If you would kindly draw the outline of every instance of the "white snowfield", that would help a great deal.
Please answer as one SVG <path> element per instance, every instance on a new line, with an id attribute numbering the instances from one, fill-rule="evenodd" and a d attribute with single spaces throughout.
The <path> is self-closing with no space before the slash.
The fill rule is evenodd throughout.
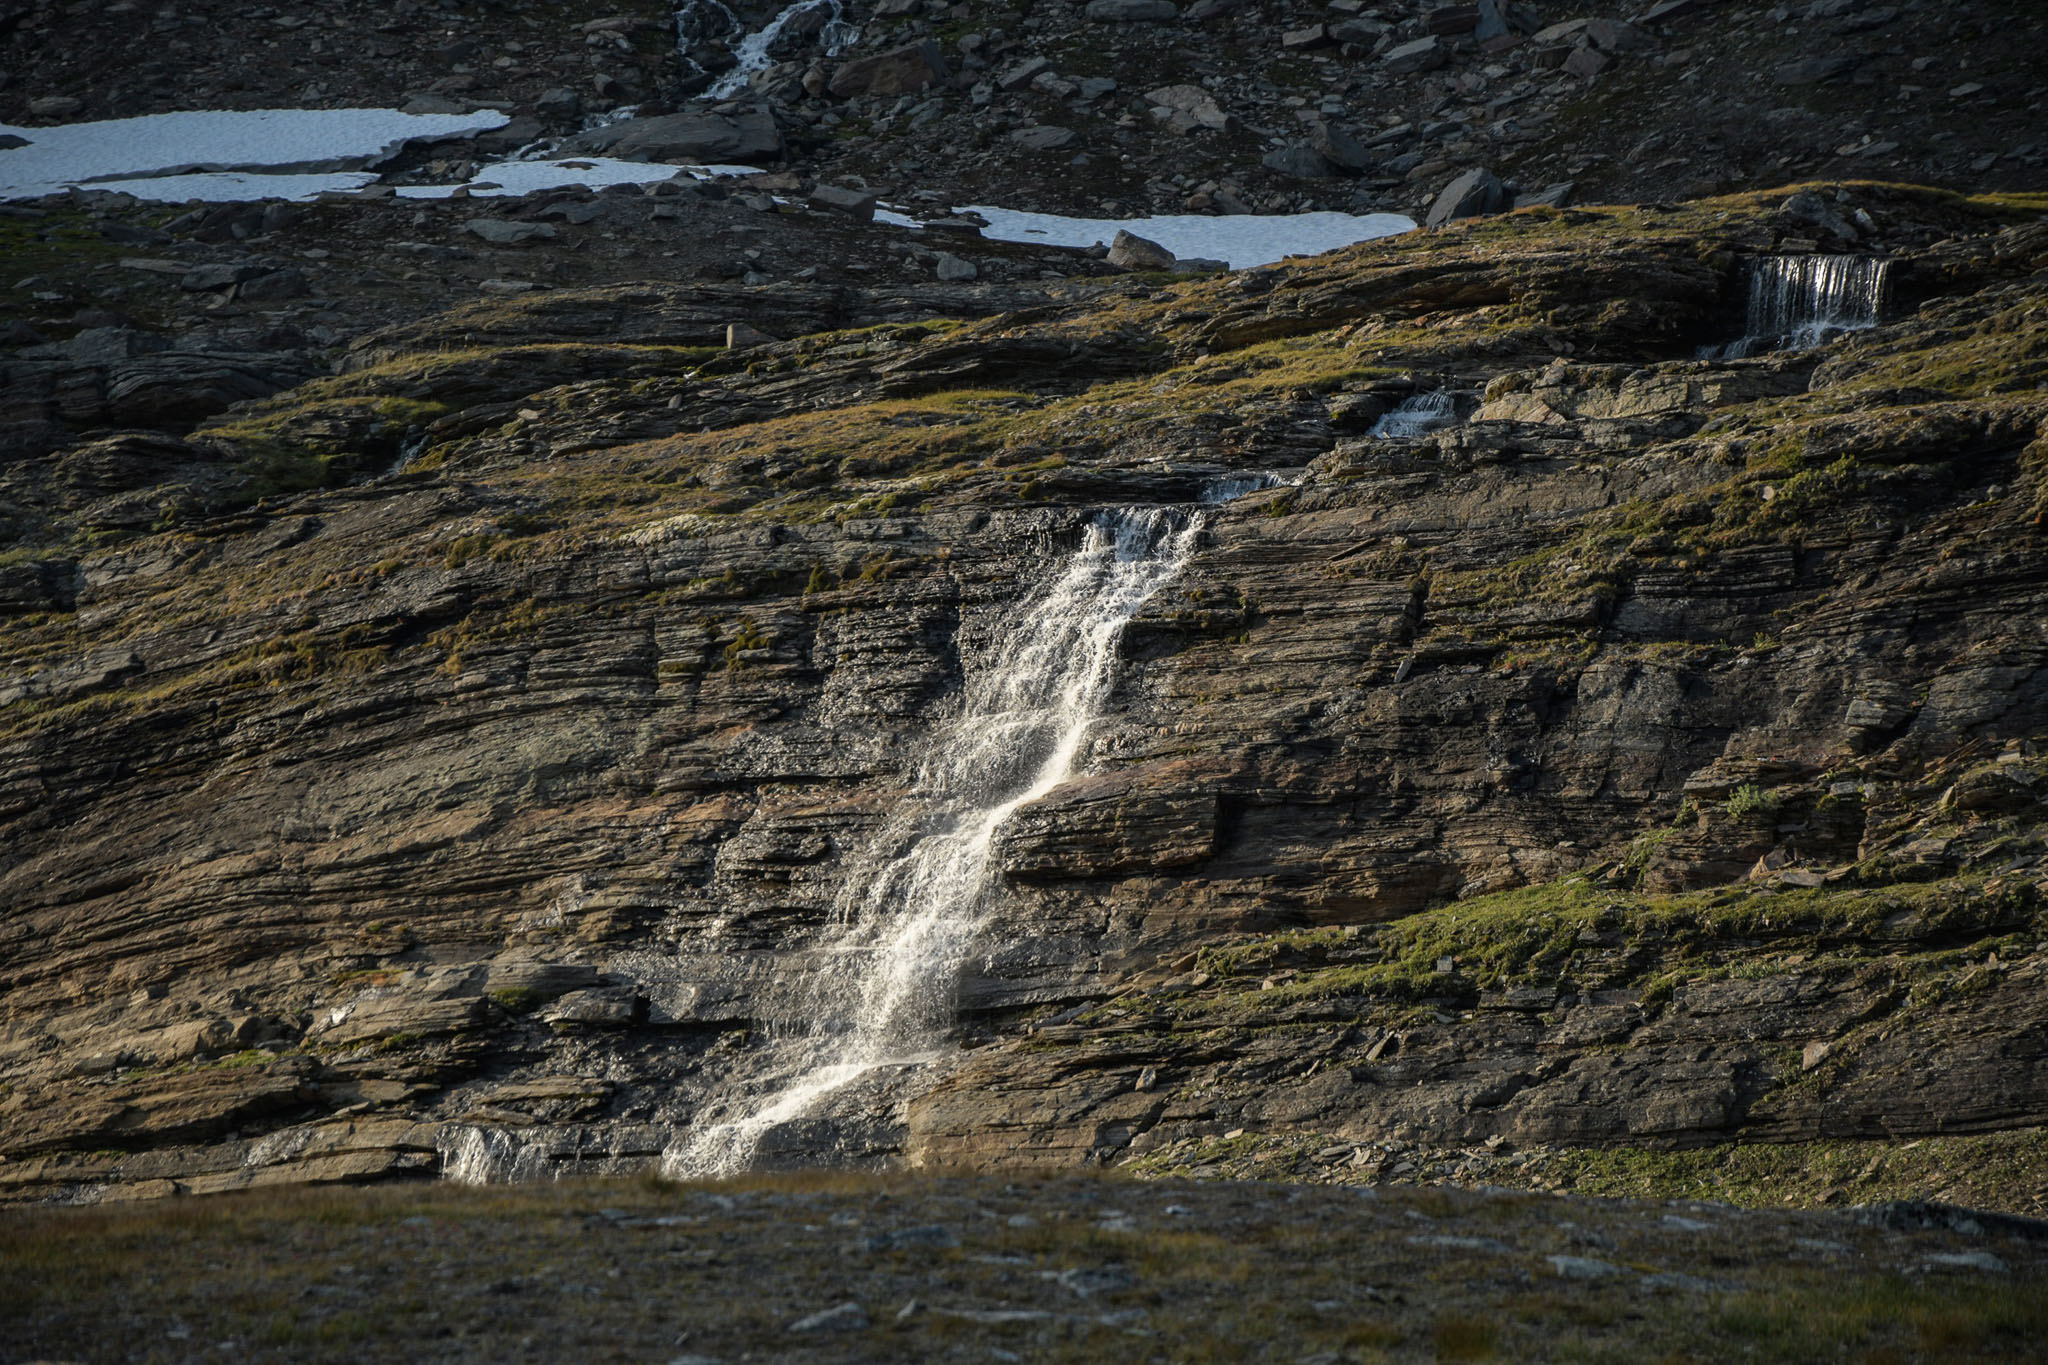
<path id="1" fill-rule="evenodd" d="M 510 120 L 503 112 L 485 110 L 464 114 L 409 114 L 387 109 L 192 111 L 37 128 L 0 125 L 0 133 L 24 139 L 28 145 L 0 151 L 0 199 L 32 198 L 74 187 L 115 189 L 149 199 L 172 199 L 171 186 L 138 187 L 137 182 L 206 172 L 264 173 L 225 180 L 192 176 L 181 198 L 305 198 L 324 189 L 354 188 L 368 181 L 360 169 L 377 166 L 410 141 L 443 139 L 496 129 Z"/>
<path id="2" fill-rule="evenodd" d="M 1365 241 L 1415 230 L 1415 221 L 1397 214 L 1355 215 L 1331 211 L 1278 215 L 1168 215 L 1120 220 L 1077 218 L 977 205 L 957 211 L 979 215 L 988 222 L 982 236 L 993 240 L 1074 247 L 1109 244 L 1121 229 L 1158 243 L 1181 259 L 1220 259 L 1234 269 L 1270 264 L 1290 256 L 1308 256 Z M 891 221 L 911 221 L 891 214 Z"/>

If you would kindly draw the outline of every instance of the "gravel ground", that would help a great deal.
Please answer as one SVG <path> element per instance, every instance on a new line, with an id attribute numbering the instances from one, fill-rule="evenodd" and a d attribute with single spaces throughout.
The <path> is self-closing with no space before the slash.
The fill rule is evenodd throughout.
<path id="1" fill-rule="evenodd" d="M 2011 1360 L 2033 1358 L 2048 1335 L 2048 1224 L 1933 1205 L 1882 1205 L 1844 1212 L 1745 1210 L 1719 1203 L 1604 1200 L 1437 1187 L 1337 1188 L 1259 1183 L 829 1175 L 759 1178 L 721 1185 L 585 1184 L 483 1189 L 422 1185 L 7 1212 L 0 1226 L 0 1360 L 588 1360 L 592 1361 L 1197 1360 Z"/>

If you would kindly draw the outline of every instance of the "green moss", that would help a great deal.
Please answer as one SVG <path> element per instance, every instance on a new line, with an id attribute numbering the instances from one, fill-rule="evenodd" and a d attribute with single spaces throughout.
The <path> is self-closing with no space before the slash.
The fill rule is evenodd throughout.
<path id="1" fill-rule="evenodd" d="M 1174 1002 L 1172 1009 L 1182 1020 L 1260 1022 L 1304 1002 L 1348 999 L 1392 1007 L 1515 986 L 1634 988 L 1651 1008 L 1682 984 L 1741 972 L 1751 962 L 1765 969 L 1794 945 L 1810 952 L 1843 951 L 1835 971 L 1854 971 L 1887 927 L 1908 924 L 1920 940 L 1978 940 L 2009 925 L 2016 934 L 2048 924 L 2030 889 L 1975 874 L 1924 883 L 1791 889 L 1765 895 L 1748 884 L 1672 895 L 1646 895 L 1576 877 L 1445 905 L 1370 928 L 1294 931 L 1201 950 L 1199 968 L 1223 980 L 1212 990 Z M 1918 956 L 1897 958 L 1890 968 L 1904 980 L 1949 981 L 1957 969 L 1945 950 L 1923 948 Z M 1262 990 L 1257 979 L 1284 968 L 1294 973 Z M 1617 944 L 1620 951 L 1589 959 L 1587 945 Z M 1930 984 L 1915 1001 L 1921 1008 L 1935 1004 L 1937 987 Z M 1987 945 L 1980 941 L 1966 951 L 1981 954 Z"/>

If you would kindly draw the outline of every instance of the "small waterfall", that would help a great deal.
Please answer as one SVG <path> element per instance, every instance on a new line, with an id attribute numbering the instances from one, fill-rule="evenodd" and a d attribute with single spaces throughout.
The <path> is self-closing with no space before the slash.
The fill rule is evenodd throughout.
<path id="1" fill-rule="evenodd" d="M 846 21 L 841 0 L 793 0 L 760 30 L 747 34 L 744 22 L 721 0 L 689 0 L 676 11 L 677 47 L 685 61 L 699 72 L 705 70 L 696 59 L 697 50 L 709 42 L 727 44 L 736 62 L 719 75 L 705 93 L 709 98 L 726 98 L 743 90 L 752 75 L 776 62 L 796 59 L 813 46 L 825 57 L 835 56 L 859 37 L 859 30 Z"/>
<path id="2" fill-rule="evenodd" d="M 1412 395 L 1379 419 L 1368 433 L 1370 437 L 1384 439 L 1414 439 L 1452 423 L 1456 416 L 1456 403 L 1452 394 L 1444 389 Z"/>
<path id="3" fill-rule="evenodd" d="M 406 432 L 393 463 L 387 470 L 384 477 L 394 477 L 407 471 L 415 459 L 425 450 L 430 438 L 426 431 L 418 427 L 410 427 Z"/>
<path id="4" fill-rule="evenodd" d="M 1736 359 L 1774 350 L 1809 348 L 1843 332 L 1875 327 L 1887 296 L 1890 262 L 1874 257 L 1850 255 L 1810 255 L 1761 258 L 1750 262 L 1745 335 L 1723 346 L 1702 348 L 1701 359 Z"/>
<path id="5" fill-rule="evenodd" d="M 970 674 L 960 714 L 935 735 L 906 798 L 840 894 L 835 918 L 840 930 L 821 952 L 821 964 L 784 1003 L 772 1077 L 665 1153 L 663 1168 L 670 1176 L 707 1177 L 745 1169 L 766 1134 L 869 1073 L 927 1062 L 941 1056 L 954 1018 L 957 982 L 991 911 L 991 857 L 999 832 L 1016 808 L 1045 794 L 1071 776 L 1114 680 L 1119 640 L 1140 606 L 1182 569 L 1198 537 L 1202 519 L 1173 511 L 1134 511 L 1099 518 L 1061 569 L 1009 616 L 992 660 Z"/>
<path id="6" fill-rule="evenodd" d="M 1221 476 L 1210 481 L 1201 489 L 1200 500 L 1204 506 L 1217 506 L 1247 495 L 1278 486 L 1295 484 L 1299 480 L 1290 480 L 1270 471 L 1258 471 L 1249 473 Z"/>

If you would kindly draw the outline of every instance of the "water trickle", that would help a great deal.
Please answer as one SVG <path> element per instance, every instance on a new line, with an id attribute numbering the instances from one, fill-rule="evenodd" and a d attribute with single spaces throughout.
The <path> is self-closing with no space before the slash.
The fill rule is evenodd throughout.
<path id="1" fill-rule="evenodd" d="M 1010 615 L 988 664 L 971 670 L 960 712 L 932 741 L 903 802 L 845 884 L 835 911 L 836 929 L 819 962 L 773 1011 L 767 1081 L 725 1101 L 664 1157 L 664 1170 L 675 1177 L 703 1177 L 745 1169 L 768 1132 L 805 1114 L 824 1098 L 876 1072 L 925 1064 L 945 1055 L 960 975 L 992 911 L 990 864 L 1001 828 L 1017 808 L 1046 794 L 1073 774 L 1114 681 L 1119 640 L 1141 605 L 1182 569 L 1201 530 L 1200 516 L 1154 509 L 1102 517 L 1053 576 Z"/>
<path id="2" fill-rule="evenodd" d="M 1873 257 L 1850 255 L 1811 255 L 1761 258 L 1750 262 L 1745 335 L 1723 346 L 1702 348 L 1702 359 L 1737 359 L 1770 351 L 1813 347 L 1843 332 L 1875 327 L 1887 296 L 1890 262 Z"/>
<path id="3" fill-rule="evenodd" d="M 1456 401 L 1448 391 L 1439 390 L 1413 395 L 1379 418 L 1369 432 L 1369 437 L 1385 439 L 1412 439 L 1451 424 L 1456 418 Z"/>
<path id="4" fill-rule="evenodd" d="M 430 440 L 427 432 L 416 427 L 408 430 L 401 443 L 393 463 L 386 472 L 385 477 L 394 477 L 407 471 L 415 459 L 424 451 Z"/>

